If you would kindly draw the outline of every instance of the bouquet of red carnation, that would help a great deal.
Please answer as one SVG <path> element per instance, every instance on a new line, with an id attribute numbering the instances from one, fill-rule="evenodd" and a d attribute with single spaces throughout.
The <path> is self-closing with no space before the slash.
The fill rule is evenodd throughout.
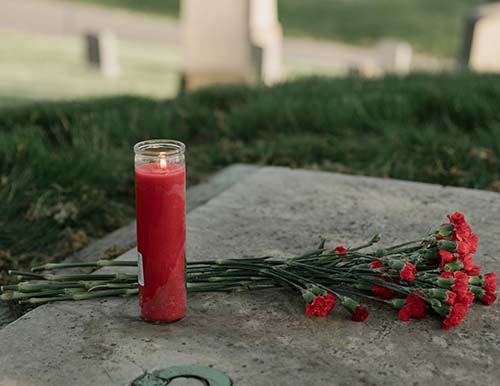
<path id="1" fill-rule="evenodd" d="M 443 317 L 443 328 L 447 329 L 459 325 L 475 300 L 490 306 L 496 299 L 496 273 L 481 274 L 481 267 L 476 265 L 473 258 L 478 246 L 478 238 L 460 212 L 448 216 L 448 222 L 439 226 L 434 232 L 419 239 L 385 248 L 371 249 L 380 239 L 379 235 L 373 236 L 370 241 L 360 246 L 348 248 L 339 245 L 333 249 L 325 248 L 325 240 L 314 250 L 284 259 L 278 259 L 267 256 L 238 259 L 223 259 L 187 262 L 187 289 L 192 292 L 223 291 L 240 291 L 275 288 L 284 288 L 299 294 L 306 303 L 306 315 L 322 317 L 328 316 L 339 302 L 348 312 L 352 320 L 362 322 L 368 317 L 368 311 L 359 301 L 365 299 L 381 302 L 397 310 L 400 320 L 422 319 L 429 311 Z M 57 275 L 37 272 L 71 267 L 136 266 L 136 261 L 100 260 L 94 263 L 48 264 L 33 268 L 31 272 L 10 272 L 22 279 L 36 279 L 36 284 L 29 281 L 2 287 L 1 299 L 28 304 L 38 304 L 66 300 L 80 300 L 105 296 L 125 296 L 137 294 L 137 274 L 79 274 Z"/>

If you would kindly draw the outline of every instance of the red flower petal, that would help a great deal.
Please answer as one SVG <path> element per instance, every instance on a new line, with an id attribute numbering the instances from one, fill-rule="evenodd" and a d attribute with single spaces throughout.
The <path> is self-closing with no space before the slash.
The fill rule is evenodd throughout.
<path id="1" fill-rule="evenodd" d="M 496 292 L 497 282 L 497 278 L 495 273 L 486 273 L 484 276 L 484 281 L 485 283 L 483 287 L 486 291 L 488 293 L 494 293 Z"/>
<path id="2" fill-rule="evenodd" d="M 337 253 L 339 257 L 347 257 L 347 254 L 348 250 L 344 247 L 342 245 L 335 247 L 335 250 Z"/>
<path id="3" fill-rule="evenodd" d="M 466 314 L 468 309 L 468 305 L 463 303 L 457 303 L 451 308 L 450 312 L 443 322 L 443 328 L 447 330 L 455 326 L 459 325 Z"/>
<path id="4" fill-rule="evenodd" d="M 488 293 L 488 292 L 484 294 L 482 301 L 485 305 L 489 305 L 493 304 L 496 300 L 497 296 L 496 293 Z"/>
<path id="5" fill-rule="evenodd" d="M 357 306 L 354 311 L 351 315 L 351 319 L 354 321 L 358 322 L 362 322 L 367 319 L 368 316 L 368 312 L 365 307 L 361 306 Z"/>
<path id="6" fill-rule="evenodd" d="M 410 263 L 406 263 L 403 268 L 400 272 L 400 277 L 401 279 L 406 281 L 411 282 L 415 280 L 416 267 L 412 264 Z"/>
<path id="7" fill-rule="evenodd" d="M 391 289 L 381 286 L 374 285 L 373 287 L 372 285 L 372 291 L 376 297 L 377 296 L 380 299 L 392 299 L 394 296 L 394 291 Z"/>
<path id="8" fill-rule="evenodd" d="M 373 261 L 371 262 L 370 263 L 370 268 L 373 269 L 382 268 L 386 266 L 381 262 L 377 261 Z"/>

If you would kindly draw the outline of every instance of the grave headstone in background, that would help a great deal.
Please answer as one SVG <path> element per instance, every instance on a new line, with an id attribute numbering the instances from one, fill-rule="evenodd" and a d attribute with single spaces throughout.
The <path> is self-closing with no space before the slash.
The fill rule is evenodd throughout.
<path id="1" fill-rule="evenodd" d="M 217 83 L 257 83 L 262 82 L 268 84 L 281 79 L 282 71 L 282 30 L 277 18 L 277 0 L 211 0 L 209 5 L 205 0 L 182 0 L 181 15 L 183 27 L 183 40 L 182 44 L 183 56 L 183 84 L 188 89 L 193 89 Z"/>
<path id="2" fill-rule="evenodd" d="M 108 31 L 103 31 L 96 33 L 87 33 L 85 36 L 86 54 L 89 64 L 98 68 L 102 75 L 109 78 L 114 78 L 118 77 L 120 73 L 120 69 L 118 57 L 117 40 L 114 34 Z"/>
<path id="3" fill-rule="evenodd" d="M 460 61 L 462 67 L 468 67 L 473 70 L 484 72 L 500 72 L 500 2 L 490 4 L 482 5 L 474 8 L 467 17 L 463 49 Z"/>
<path id="4" fill-rule="evenodd" d="M 412 59 L 413 53 L 411 45 L 405 41 L 391 40 L 387 39 L 380 42 L 376 47 L 379 59 L 379 64 L 382 71 L 386 73 L 405 74 L 409 73 L 411 69 Z"/>

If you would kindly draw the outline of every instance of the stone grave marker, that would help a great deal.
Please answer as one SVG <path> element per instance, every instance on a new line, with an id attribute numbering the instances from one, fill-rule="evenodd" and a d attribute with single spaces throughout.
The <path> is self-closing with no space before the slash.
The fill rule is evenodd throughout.
<path id="1" fill-rule="evenodd" d="M 413 54 L 411 45 L 405 41 L 391 40 L 383 40 L 378 44 L 376 48 L 379 60 L 379 64 L 382 71 L 387 73 L 406 74 L 410 72 L 411 68 Z"/>
<path id="2" fill-rule="evenodd" d="M 466 25 L 464 43 L 460 63 L 462 67 L 483 72 L 496 72 L 500 71 L 500 2 L 477 6 L 471 11 L 466 20 Z"/>
<path id="3" fill-rule="evenodd" d="M 262 83 L 269 84 L 281 79 L 282 71 L 281 61 L 282 35 L 281 27 L 277 19 L 277 0 L 211 0 L 209 5 L 205 0 L 182 0 L 181 13 L 183 33 L 182 47 L 183 51 L 183 85 L 188 89 L 193 89 L 216 83 Z"/>
<path id="4" fill-rule="evenodd" d="M 86 55 L 88 63 L 93 66 L 99 69 L 103 76 L 110 78 L 115 78 L 119 76 L 120 72 L 120 67 L 118 57 L 117 40 L 114 34 L 108 31 L 102 31 L 97 33 L 90 32 L 85 35 Z"/>

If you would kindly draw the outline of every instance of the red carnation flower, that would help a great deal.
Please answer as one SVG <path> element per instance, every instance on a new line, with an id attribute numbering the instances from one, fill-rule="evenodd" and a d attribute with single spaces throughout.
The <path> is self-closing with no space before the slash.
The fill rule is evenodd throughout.
<path id="1" fill-rule="evenodd" d="M 465 255 L 460 255 L 460 257 L 459 258 L 463 265 L 465 271 L 469 271 L 473 269 L 474 265 L 474 261 L 471 255 L 469 254 Z"/>
<path id="2" fill-rule="evenodd" d="M 347 254 L 348 250 L 344 247 L 342 245 L 335 247 L 335 250 L 337 253 L 339 257 L 347 257 Z"/>
<path id="3" fill-rule="evenodd" d="M 407 322 L 410 321 L 411 317 L 411 310 L 409 307 L 405 306 L 399 310 L 399 314 L 398 315 L 400 320 Z"/>
<path id="4" fill-rule="evenodd" d="M 421 319 L 425 316 L 425 302 L 420 296 L 424 295 L 420 292 L 415 291 L 411 294 L 407 296 L 405 302 L 405 306 L 400 310 L 399 314 L 399 318 L 404 321 L 409 321 L 410 318 Z"/>
<path id="5" fill-rule="evenodd" d="M 448 291 L 446 292 L 447 296 L 446 300 L 444 300 L 445 303 L 449 305 L 453 305 L 455 302 L 457 297 L 455 293 L 451 291 Z"/>
<path id="6" fill-rule="evenodd" d="M 420 292 L 416 291 L 410 295 L 408 296 L 406 301 L 407 303 L 410 307 L 412 311 L 412 317 L 418 319 L 420 319 L 424 317 L 425 313 L 425 302 L 421 297 L 424 295 Z"/>
<path id="7" fill-rule="evenodd" d="M 472 276 L 478 276 L 480 273 L 480 269 L 482 268 L 478 265 L 476 265 L 471 268 L 471 269 L 466 271 L 467 275 Z"/>
<path id="8" fill-rule="evenodd" d="M 467 223 L 463 214 L 456 211 L 453 215 L 448 216 L 450 223 L 454 225 L 455 229 L 454 235 L 457 241 L 462 241 L 467 240 L 471 236 L 472 232 L 470 225 Z"/>
<path id="9" fill-rule="evenodd" d="M 451 252 L 444 250 L 439 250 L 439 254 L 441 258 L 441 260 L 439 266 L 441 268 L 443 268 L 445 264 L 447 264 L 455 260 L 456 259 L 455 255 Z"/>
<path id="10" fill-rule="evenodd" d="M 386 266 L 381 262 L 377 261 L 373 261 L 371 262 L 370 263 L 370 268 L 373 269 L 382 268 Z"/>
<path id="11" fill-rule="evenodd" d="M 362 322 L 367 319 L 368 316 L 368 312 L 365 307 L 361 306 L 357 306 L 354 311 L 351 315 L 351 319 L 354 321 L 358 322 Z"/>
<path id="12" fill-rule="evenodd" d="M 334 293 L 327 292 L 325 296 L 327 301 L 331 304 L 331 310 L 335 307 L 336 299 L 336 295 L 332 294 Z"/>
<path id="13" fill-rule="evenodd" d="M 486 291 L 488 293 L 492 294 L 496 293 L 497 282 L 497 278 L 495 273 L 486 273 L 484 276 L 484 283 L 483 287 Z"/>
<path id="14" fill-rule="evenodd" d="M 313 316 L 326 317 L 331 310 L 335 307 L 336 296 L 330 293 L 326 293 L 324 296 L 318 295 L 316 296 L 311 303 L 306 304 L 306 315 Z"/>
<path id="15" fill-rule="evenodd" d="M 388 299 L 392 299 L 394 296 L 394 292 L 392 289 L 381 286 L 373 285 L 372 287 L 372 291 L 379 299 L 383 299 L 387 300 Z"/>
<path id="16" fill-rule="evenodd" d="M 453 273 L 449 271 L 444 271 L 440 273 L 440 277 L 445 278 L 453 278 Z"/>
<path id="17" fill-rule="evenodd" d="M 455 303 L 452 307 L 449 313 L 443 322 L 443 328 L 448 330 L 454 326 L 458 326 L 461 322 L 466 314 L 468 309 L 468 305 L 464 303 Z"/>
<path id="18" fill-rule="evenodd" d="M 452 288 L 453 292 L 457 295 L 457 299 L 461 302 L 465 301 L 467 297 L 468 289 L 468 275 L 461 271 L 457 271 L 452 274 L 455 280 L 454 286 L 453 284 Z"/>
<path id="19" fill-rule="evenodd" d="M 470 244 L 469 244 L 468 240 L 463 240 L 465 241 L 457 241 L 457 247 L 456 252 L 461 256 L 465 256 L 470 254 L 472 249 Z"/>
<path id="20" fill-rule="evenodd" d="M 472 233 L 469 238 L 468 240 L 469 246 L 470 251 L 469 252 L 470 254 L 474 254 L 476 253 L 479 239 L 477 235 L 473 233 Z"/>
<path id="21" fill-rule="evenodd" d="M 400 272 L 400 277 L 401 279 L 406 281 L 411 282 L 415 280 L 416 267 L 412 264 L 410 263 L 406 263 L 403 268 Z"/>
<path id="22" fill-rule="evenodd" d="M 465 299 L 461 300 L 466 302 L 465 303 L 469 306 L 472 304 L 475 298 L 475 294 L 469 291 L 469 292 L 466 293 Z"/>
<path id="23" fill-rule="evenodd" d="M 490 293 L 486 292 L 483 296 L 482 300 L 483 304 L 488 305 L 489 305 L 493 304 L 496 300 L 497 296 L 496 293 Z"/>

